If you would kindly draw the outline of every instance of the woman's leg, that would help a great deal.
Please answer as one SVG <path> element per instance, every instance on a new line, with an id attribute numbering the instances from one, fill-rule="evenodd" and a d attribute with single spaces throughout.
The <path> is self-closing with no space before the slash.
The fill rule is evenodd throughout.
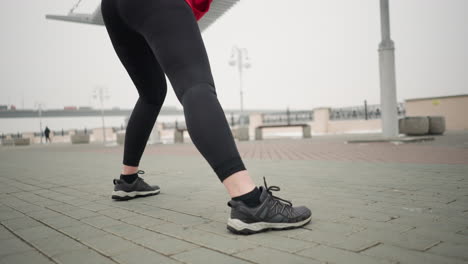
<path id="1" fill-rule="evenodd" d="M 255 187 L 247 173 L 236 146 L 234 139 L 222 108 L 218 100 L 208 58 L 197 22 L 190 8 L 184 0 L 134 0 L 130 1 L 120 0 L 119 5 L 119 10 L 125 22 L 134 30 L 138 32 L 145 38 L 161 66 L 168 77 L 174 89 L 178 99 L 183 106 L 188 132 L 194 144 L 210 165 L 221 181 L 223 181 L 233 174 L 238 173 L 232 180 L 239 178 L 243 183 L 239 186 L 246 186 L 251 190 Z M 229 193 L 239 194 L 238 190 Z"/>
<path id="2" fill-rule="evenodd" d="M 131 78 L 137 89 L 139 96 L 127 124 L 124 147 L 122 175 L 137 174 L 139 162 L 143 153 L 149 137 L 166 96 L 167 90 L 165 76 L 146 41 L 140 34 L 134 31 L 123 23 L 117 10 L 117 6 L 114 0 L 107 1 L 103 0 L 101 4 L 101 8 L 106 27 L 113 46 L 120 60 Z"/>
<path id="3" fill-rule="evenodd" d="M 142 95 L 140 95 L 131 114 L 127 124 L 124 145 L 123 165 L 122 174 L 126 175 L 131 174 L 135 174 L 138 170 L 139 163 L 151 132 L 158 116 L 162 105 L 162 101 L 159 103 L 155 102 L 151 103 L 147 103 Z M 164 100 L 164 96 L 160 95 L 162 99 L 160 100 Z"/>

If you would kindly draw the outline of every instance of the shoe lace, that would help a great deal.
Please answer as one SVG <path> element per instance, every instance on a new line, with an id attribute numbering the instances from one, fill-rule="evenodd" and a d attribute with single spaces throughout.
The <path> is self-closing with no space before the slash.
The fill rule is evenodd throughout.
<path id="1" fill-rule="evenodd" d="M 146 173 L 144 172 L 146 171 L 140 170 L 138 170 L 137 173 L 138 175 L 139 173 L 138 178 L 140 178 L 136 180 L 139 180 L 145 185 L 149 186 L 149 184 L 145 182 L 144 177 L 145 176 L 139 176 Z"/>
<path id="2" fill-rule="evenodd" d="M 147 188 L 151 188 L 151 185 L 149 184 L 145 181 L 143 176 L 139 176 L 137 179 L 137 181 L 139 181 L 140 186 L 145 189 Z M 138 174 L 144 174 L 146 173 L 142 170 L 138 170 L 137 173 Z"/>
<path id="3" fill-rule="evenodd" d="M 283 199 L 273 195 L 272 192 L 273 191 L 280 191 L 280 187 L 276 186 L 269 186 L 267 185 L 265 177 L 263 177 L 264 183 L 266 190 L 270 195 L 272 198 L 273 202 L 273 206 L 274 208 L 277 204 L 282 206 L 281 209 L 280 213 L 282 213 L 285 209 L 290 213 L 291 213 L 290 207 L 291 209 L 292 205 L 292 202 L 288 200 Z M 287 208 L 288 208 L 290 209 L 286 209 Z"/>

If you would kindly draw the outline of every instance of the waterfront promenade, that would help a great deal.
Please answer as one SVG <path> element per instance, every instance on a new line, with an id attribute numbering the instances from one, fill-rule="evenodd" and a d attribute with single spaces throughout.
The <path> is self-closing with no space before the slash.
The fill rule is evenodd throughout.
<path id="1" fill-rule="evenodd" d="M 21 146 L 0 146 L 0 263 L 267 263 L 468 263 L 468 138 L 468 132 L 436 136 L 434 141 L 402 144 L 378 143 L 346 144 L 346 140 L 367 138 L 373 135 L 314 136 L 309 139 L 273 139 L 237 142 L 238 148 L 250 173 L 258 185 L 263 184 L 264 175 L 269 185 L 278 185 L 282 190 L 273 194 L 292 201 L 295 205 L 307 205 L 312 211 L 312 222 L 303 228 L 286 231 L 269 232 L 248 236 L 233 235 L 225 228 L 230 209 L 226 204 L 229 198 L 219 180 L 192 143 L 147 146 L 140 168 L 146 172 L 143 176 L 147 182 L 160 185 L 160 195 L 123 202 L 115 202 L 110 199 L 113 178 L 119 176 L 123 147 L 119 146 L 57 144 Z"/>

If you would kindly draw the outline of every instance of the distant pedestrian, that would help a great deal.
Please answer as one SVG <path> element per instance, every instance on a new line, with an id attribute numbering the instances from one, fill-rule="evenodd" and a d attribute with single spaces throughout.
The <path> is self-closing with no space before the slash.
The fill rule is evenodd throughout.
<path id="1" fill-rule="evenodd" d="M 48 140 L 51 144 L 50 133 L 50 129 L 46 126 L 44 133 L 45 134 L 46 142 L 46 144 Z"/>

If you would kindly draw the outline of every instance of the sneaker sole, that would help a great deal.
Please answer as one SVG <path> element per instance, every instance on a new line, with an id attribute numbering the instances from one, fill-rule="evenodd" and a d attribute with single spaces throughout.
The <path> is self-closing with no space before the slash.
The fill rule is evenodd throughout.
<path id="1" fill-rule="evenodd" d="M 140 192 L 136 191 L 132 192 L 116 191 L 113 191 L 112 194 L 112 199 L 121 201 L 128 200 L 141 197 L 145 197 L 154 195 L 159 194 L 160 190 L 158 189 L 159 190 L 152 191 Z"/>
<path id="2" fill-rule="evenodd" d="M 234 233 L 239 234 L 247 235 L 252 234 L 263 232 L 270 230 L 284 230 L 298 228 L 303 226 L 307 224 L 311 221 L 311 215 L 310 217 L 302 221 L 294 223 L 280 223 L 258 222 L 249 224 L 242 221 L 238 219 L 233 219 L 229 218 L 228 220 L 227 229 Z"/>

